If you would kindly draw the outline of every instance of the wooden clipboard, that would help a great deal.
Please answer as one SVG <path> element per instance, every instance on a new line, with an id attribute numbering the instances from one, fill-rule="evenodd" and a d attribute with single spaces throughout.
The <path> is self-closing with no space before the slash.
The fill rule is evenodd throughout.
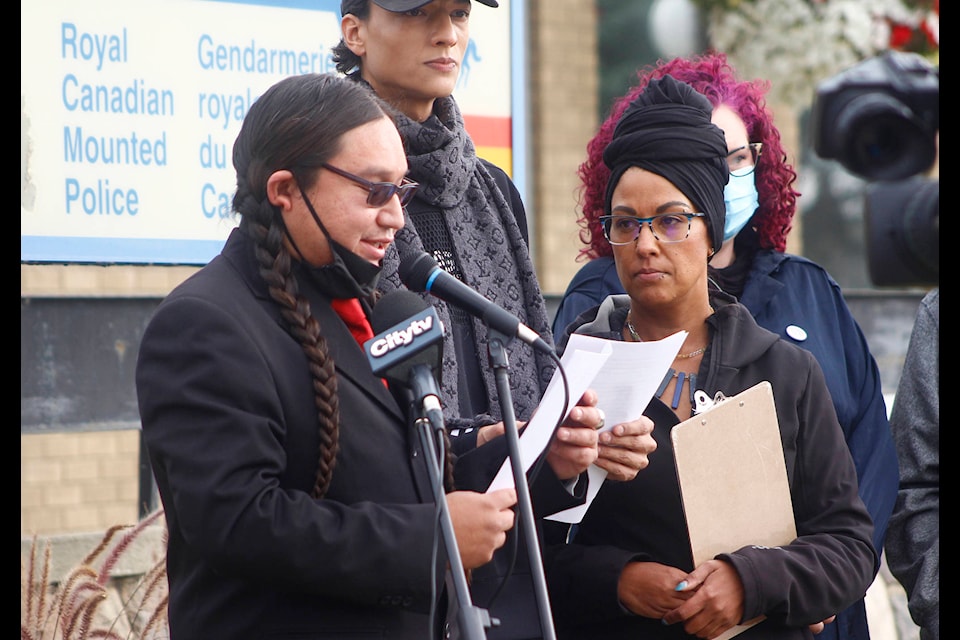
<path id="1" fill-rule="evenodd" d="M 710 408 L 675 426 L 670 432 L 695 567 L 721 553 L 734 551 L 748 545 L 777 546 L 791 543 L 797 536 L 778 422 L 771 385 L 766 380 L 735 396 L 722 399 Z M 763 619 L 761 617 L 730 629 L 715 640 L 730 639 Z"/>

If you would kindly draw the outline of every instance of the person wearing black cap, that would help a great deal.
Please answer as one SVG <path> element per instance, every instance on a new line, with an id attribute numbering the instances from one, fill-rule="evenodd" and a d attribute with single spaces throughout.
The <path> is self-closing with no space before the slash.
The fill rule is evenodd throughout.
<path id="1" fill-rule="evenodd" d="M 386 293 L 403 287 L 397 271 L 401 257 L 428 252 L 442 268 L 511 313 L 552 345 L 546 306 L 529 253 L 525 212 L 518 190 L 503 170 L 478 157 L 453 94 L 469 39 L 470 0 L 342 0 L 341 40 L 332 51 L 337 70 L 366 85 L 401 112 L 397 119 L 410 167 L 408 176 L 421 186 L 406 207 L 406 223 L 385 255 L 379 289 Z M 457 487 L 482 488 L 485 468 L 495 472 L 506 453 L 496 379 L 488 361 L 488 331 L 482 321 L 426 293 L 423 297 L 435 306 L 445 329 L 440 381 L 444 414 L 457 456 Z M 599 436 L 605 446 L 597 447 L 598 435 L 590 429 L 567 429 L 565 441 L 552 440 L 541 471 L 530 485 L 536 515 L 541 516 L 583 503 L 589 461 L 596 461 L 613 479 L 632 479 L 647 463 L 647 454 L 655 448 L 649 420 L 639 417 Z M 515 528 L 493 562 L 471 572 L 471 593 L 475 603 L 500 622 L 488 630 L 489 639 L 530 639 L 542 637 L 529 561 Z M 552 357 L 517 340 L 507 344 L 513 407 L 519 425 L 529 420 L 555 371 Z M 595 408 L 596 395 L 591 392 L 581 401 L 585 427 L 600 427 L 602 412 Z M 478 0 L 483 5 L 498 7 L 496 0 Z"/>
<path id="2" fill-rule="evenodd" d="M 738 638 L 810 639 L 812 626 L 861 598 L 871 583 L 878 554 L 872 543 L 873 522 L 857 493 L 856 473 L 820 368 L 811 354 L 757 325 L 747 308 L 711 284 L 706 263 L 723 241 L 725 210 L 723 192 L 729 173 L 724 133 L 711 122 L 712 104 L 691 87 L 667 75 L 651 81 L 622 114 L 602 158 L 612 173 L 605 189 L 604 234 L 612 246 L 617 272 L 627 294 L 608 296 L 595 311 L 583 313 L 557 342 L 564 345 L 570 332 L 623 341 L 652 341 L 686 330 L 687 336 L 672 366 L 675 373 L 644 411 L 654 422 L 658 450 L 643 473 L 630 482 L 605 483 L 570 541 L 556 540 L 546 552 L 545 565 L 559 638 L 712 638 L 740 623 L 762 616 L 766 619 L 744 631 Z M 694 390 L 731 397 L 765 380 L 772 384 L 798 537 L 782 547 L 745 546 L 694 566 L 673 458 L 670 429 L 693 414 Z"/>
<path id="3" fill-rule="evenodd" d="M 396 272 L 401 256 L 426 250 L 444 269 L 521 319 L 526 325 L 549 340 L 550 333 L 547 310 L 528 250 L 526 216 L 518 190 L 503 170 L 478 156 L 453 94 L 469 39 L 470 0 L 399 1 L 379 0 L 344 0 L 341 4 L 341 41 L 332 51 L 339 71 L 367 84 L 402 113 L 399 125 L 407 152 L 411 178 L 422 185 L 417 195 L 407 206 L 407 221 L 385 261 L 380 287 L 384 292 L 403 287 Z M 441 380 L 445 417 L 454 430 L 455 447 L 470 447 L 487 436 L 475 429 L 460 438 L 456 429 L 476 427 L 476 416 L 488 416 L 491 424 L 501 419 L 494 376 L 486 365 L 486 329 L 480 321 L 457 308 L 424 293 L 435 306 L 447 331 Z M 518 420 L 529 419 L 552 375 L 554 365 L 549 356 L 521 345 L 510 345 L 511 389 Z M 484 0 L 483 4 L 496 8 L 497 1 Z"/>
<path id="4" fill-rule="evenodd" d="M 470 0 L 342 0 L 341 41 L 332 51 L 339 71 L 368 86 L 400 111 L 398 120 L 408 157 L 410 178 L 422 184 L 416 197 L 406 205 L 406 222 L 384 260 L 384 275 L 378 287 L 385 293 L 403 287 L 397 270 L 401 256 L 427 251 L 443 268 L 518 317 L 523 322 L 550 342 L 545 305 L 528 251 L 525 212 L 517 189 L 502 169 L 478 157 L 452 94 L 469 39 Z M 485 363 L 487 330 L 481 322 L 457 307 L 424 293 L 424 298 L 436 307 L 445 331 L 441 377 L 444 415 L 457 453 L 463 453 L 490 439 L 496 430 L 490 427 L 501 419 L 493 375 Z M 523 346 L 508 345 L 513 399 L 518 421 L 528 420 L 554 370 L 550 357 Z M 498 7 L 496 0 L 481 0 L 487 6 Z"/>

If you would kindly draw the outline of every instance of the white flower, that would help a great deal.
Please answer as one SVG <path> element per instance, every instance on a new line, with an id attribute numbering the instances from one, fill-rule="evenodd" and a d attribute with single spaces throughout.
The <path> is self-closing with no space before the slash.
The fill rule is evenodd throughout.
<path id="1" fill-rule="evenodd" d="M 771 81 L 768 102 L 786 104 L 803 111 L 812 103 L 818 83 L 859 62 L 884 50 L 889 40 L 889 27 L 885 17 L 899 18 L 914 15 L 900 0 L 827 0 L 814 1 L 792 0 L 744 0 L 731 9 L 714 7 L 707 16 L 708 37 L 713 48 L 726 53 L 743 78 L 761 78 Z"/>

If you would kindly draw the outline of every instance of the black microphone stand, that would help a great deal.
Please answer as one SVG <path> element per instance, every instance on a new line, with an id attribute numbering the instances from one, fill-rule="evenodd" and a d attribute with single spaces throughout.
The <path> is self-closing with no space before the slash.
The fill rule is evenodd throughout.
<path id="1" fill-rule="evenodd" d="M 420 416 L 416 421 L 428 466 L 434 497 L 440 509 L 440 522 L 449 562 L 451 576 L 458 605 L 457 618 L 460 631 L 460 638 L 467 640 L 486 640 L 486 629 L 492 625 L 487 611 L 473 604 L 465 571 L 459 551 L 444 489 L 444 465 L 438 454 L 434 438 L 436 434 L 442 434 L 445 428 L 438 396 L 435 390 L 430 394 L 419 394 L 422 400 L 417 406 Z"/>
<path id="2" fill-rule="evenodd" d="M 488 335 L 488 350 L 490 365 L 494 372 L 513 474 L 518 500 L 521 530 L 526 544 L 537 600 L 543 640 L 556 640 L 555 632 L 542 561 L 542 558 L 529 488 L 519 449 L 519 437 L 509 380 L 509 364 L 505 346 L 513 338 L 491 328 Z"/>

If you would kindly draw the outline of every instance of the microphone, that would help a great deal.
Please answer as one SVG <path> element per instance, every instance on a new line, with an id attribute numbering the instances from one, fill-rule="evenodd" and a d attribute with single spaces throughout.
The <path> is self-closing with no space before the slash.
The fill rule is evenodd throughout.
<path id="1" fill-rule="evenodd" d="M 435 309 L 415 293 L 405 290 L 397 290 L 386 294 L 374 305 L 370 320 L 372 329 L 378 333 L 364 343 L 364 349 L 371 367 L 375 374 L 409 390 L 415 400 L 435 429 L 445 428 L 436 376 L 440 370 L 442 354 L 443 328 Z"/>
<path id="2" fill-rule="evenodd" d="M 542 339 L 540 335 L 524 324 L 514 315 L 491 301 L 452 275 L 440 268 L 432 256 L 424 252 L 419 254 L 408 254 L 401 259 L 398 270 L 401 281 L 411 290 L 421 292 L 428 292 L 437 297 L 459 307 L 480 318 L 487 326 L 508 336 L 517 338 L 539 350 L 552 355 L 555 350 Z"/>

